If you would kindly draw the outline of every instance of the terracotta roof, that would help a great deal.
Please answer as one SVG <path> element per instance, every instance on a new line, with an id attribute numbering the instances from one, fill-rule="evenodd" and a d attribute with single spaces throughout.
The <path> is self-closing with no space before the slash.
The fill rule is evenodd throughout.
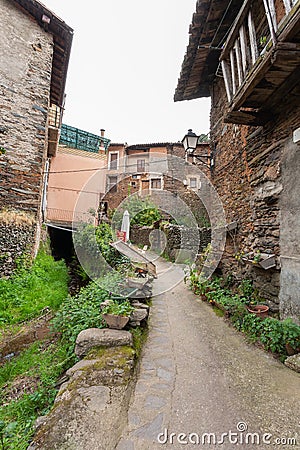
<path id="1" fill-rule="evenodd" d="M 189 29 L 189 42 L 182 66 L 180 76 L 174 97 L 174 101 L 188 100 L 201 97 L 210 97 L 210 87 L 218 67 L 221 48 L 234 17 L 235 17 L 243 2 L 242 0 L 198 0 L 196 4 L 196 11 L 193 15 L 192 22 Z"/>
<path id="2" fill-rule="evenodd" d="M 14 3 L 35 18 L 38 24 L 47 31 L 53 35 L 54 43 L 51 81 L 50 98 L 51 103 L 53 103 L 59 106 L 63 106 L 66 80 L 72 42 L 73 36 L 73 29 L 40 2 L 36 0 L 13 0 Z M 42 20 L 43 16 L 46 16 L 50 20 L 49 24 Z"/>

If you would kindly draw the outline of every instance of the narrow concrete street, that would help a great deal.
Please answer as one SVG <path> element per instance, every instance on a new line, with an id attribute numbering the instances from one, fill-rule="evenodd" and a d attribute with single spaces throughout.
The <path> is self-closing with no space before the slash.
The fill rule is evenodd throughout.
<path id="1" fill-rule="evenodd" d="M 143 352 L 136 386 L 128 413 L 128 424 L 118 445 L 116 450 L 141 450 L 166 448 L 219 448 L 231 450 L 237 447 L 243 449 L 251 448 L 268 449 L 300 449 L 299 421 L 300 415 L 299 393 L 300 377 L 264 351 L 246 342 L 242 334 L 237 332 L 226 323 L 223 318 L 217 317 L 209 305 L 200 301 L 183 282 L 169 291 L 154 297 L 151 312 L 149 335 Z M 166 264 L 159 260 L 158 270 L 161 275 L 166 268 Z"/>

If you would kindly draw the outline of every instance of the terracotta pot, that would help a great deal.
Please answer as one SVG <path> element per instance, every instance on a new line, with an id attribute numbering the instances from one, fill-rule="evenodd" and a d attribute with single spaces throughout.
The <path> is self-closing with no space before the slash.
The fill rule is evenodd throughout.
<path id="1" fill-rule="evenodd" d="M 129 320 L 129 317 L 125 316 L 116 315 L 110 314 L 103 314 L 103 317 L 107 324 L 109 328 L 116 329 L 122 329 L 125 327 Z"/>
<path id="2" fill-rule="evenodd" d="M 250 313 L 252 313 L 261 318 L 264 318 L 268 316 L 269 308 L 269 306 L 265 305 L 253 305 L 250 307 L 248 306 L 247 308 Z"/>
<path id="3" fill-rule="evenodd" d="M 300 352 L 300 348 L 296 348 L 296 349 L 294 348 L 287 342 L 285 345 L 288 357 L 289 356 L 291 356 L 296 354 Z"/>

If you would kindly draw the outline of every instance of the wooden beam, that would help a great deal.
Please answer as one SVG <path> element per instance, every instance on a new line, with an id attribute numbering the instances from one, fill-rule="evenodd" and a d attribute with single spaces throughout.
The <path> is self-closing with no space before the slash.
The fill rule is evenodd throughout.
<path id="1" fill-rule="evenodd" d="M 274 45 L 276 44 L 277 40 L 275 31 L 273 21 L 272 15 L 269 2 L 271 0 L 263 0 L 263 2 L 267 18 L 269 28 L 271 36 L 272 41 Z M 276 20 L 276 14 L 274 9 L 275 17 L 275 22 Z M 274 4 L 273 2 L 273 7 L 275 10 Z M 277 24 L 276 25 L 277 27 Z"/>
<path id="2" fill-rule="evenodd" d="M 242 66 L 244 75 L 246 74 L 247 66 L 247 52 L 248 54 L 247 48 L 246 33 L 244 24 L 242 24 L 242 25 L 239 32 L 241 49 L 242 62 Z"/>
<path id="3" fill-rule="evenodd" d="M 263 125 L 269 121 L 272 120 L 273 117 L 274 116 L 268 113 L 264 113 L 248 111 L 230 111 L 225 115 L 224 120 L 225 123 L 243 124 L 246 125 L 258 126 Z"/>
<path id="4" fill-rule="evenodd" d="M 232 88 L 232 92 L 233 96 L 235 95 L 236 91 L 236 85 L 235 68 L 234 53 L 233 48 L 230 52 L 230 58 L 231 72 Z"/>
<path id="5" fill-rule="evenodd" d="M 231 30 L 226 41 L 221 57 L 222 59 L 226 59 L 226 58 L 229 54 L 230 49 L 233 45 L 233 43 L 238 33 L 238 29 L 242 24 L 244 20 L 247 15 L 247 12 L 251 3 L 251 1 L 249 0 L 245 0 L 232 26 L 231 25 Z"/>
<path id="6" fill-rule="evenodd" d="M 290 0 L 283 0 L 284 5 L 286 14 L 289 14 L 290 10 L 291 12 L 291 7 Z"/>
<path id="7" fill-rule="evenodd" d="M 240 87 L 243 81 L 243 72 L 241 58 L 241 53 L 239 40 L 237 39 L 235 43 L 234 50 L 235 50 L 237 65 L 238 73 L 238 77 L 239 85 Z"/>
<path id="8" fill-rule="evenodd" d="M 253 20 L 252 17 L 251 10 L 250 8 L 248 15 L 248 23 L 249 35 L 250 43 L 251 55 L 252 65 L 254 65 L 256 60 L 257 60 L 258 55 L 258 51 L 256 38 L 256 34 Z"/>
<path id="9" fill-rule="evenodd" d="M 225 85 L 228 101 L 230 104 L 231 100 L 231 89 L 229 80 L 229 76 L 228 74 L 229 70 L 227 62 L 224 60 L 222 60 L 221 63 L 222 69 Z"/>
<path id="10" fill-rule="evenodd" d="M 274 30 L 275 34 L 278 28 L 277 20 L 276 11 L 274 0 L 268 0 L 269 8 L 272 20 Z"/>

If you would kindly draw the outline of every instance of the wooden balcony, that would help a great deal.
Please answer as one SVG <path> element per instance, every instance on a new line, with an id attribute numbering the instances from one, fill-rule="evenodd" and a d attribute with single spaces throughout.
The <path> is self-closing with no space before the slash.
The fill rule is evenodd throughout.
<path id="1" fill-rule="evenodd" d="M 48 116 L 48 156 L 55 156 L 57 151 L 60 135 L 61 122 L 62 118 L 62 113 L 61 108 L 53 104 L 49 109 Z"/>
<path id="2" fill-rule="evenodd" d="M 232 123 L 254 125 L 262 125 L 271 119 L 280 111 L 282 104 L 282 99 L 286 98 L 299 82 L 300 58 L 300 0 L 293 3 L 288 0 L 258 0 L 254 2 L 250 0 L 246 0 L 243 5 L 224 44 L 220 59 L 229 105 L 225 118 L 226 122 Z"/>

